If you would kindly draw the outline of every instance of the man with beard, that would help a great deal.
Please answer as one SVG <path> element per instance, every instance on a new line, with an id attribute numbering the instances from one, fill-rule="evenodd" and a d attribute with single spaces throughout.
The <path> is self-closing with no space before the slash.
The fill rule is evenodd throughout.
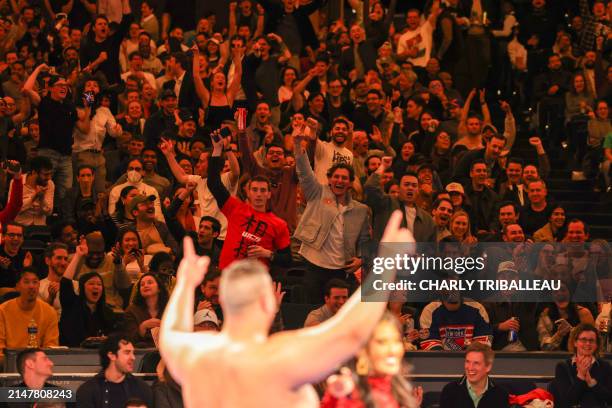
<path id="1" fill-rule="evenodd" d="M 128 290 L 133 285 L 125 267 L 127 255 L 123 257 L 110 254 L 106 254 L 103 234 L 97 231 L 88 234 L 81 240 L 80 247 L 76 252 L 67 268 L 68 272 L 64 274 L 68 276 L 73 276 L 77 280 L 79 276 L 89 272 L 97 272 L 102 278 L 104 286 L 106 302 L 116 313 L 123 313 L 123 299 L 120 292 Z"/>
<path id="2" fill-rule="evenodd" d="M 207 309 L 213 310 L 221 323 L 223 320 L 223 312 L 219 300 L 219 289 L 221 274 L 219 270 L 215 268 L 205 275 L 204 279 L 200 285 L 200 292 L 196 299 L 195 303 L 197 306 L 196 311 Z"/>
<path id="3" fill-rule="evenodd" d="M 316 304 L 322 300 L 324 284 L 334 277 L 350 282 L 350 286 L 356 287 L 356 280 L 354 274 L 362 265 L 361 254 L 370 240 L 370 218 L 367 206 L 351 198 L 350 191 L 355 176 L 352 166 L 344 162 L 335 162 L 327 171 L 327 180 L 322 184 L 315 175 L 308 161 L 308 157 L 301 145 L 301 139 L 308 136 L 299 135 L 294 144 L 294 152 L 298 174 L 307 205 L 294 236 L 302 242 L 300 253 L 307 261 L 307 271 L 305 279 L 311 303 Z M 345 133 L 348 129 L 345 120 L 336 119 L 332 130 L 335 146 L 344 142 Z M 317 140 L 317 146 L 321 143 Z"/>
<path id="4" fill-rule="evenodd" d="M 30 172 L 22 176 L 23 186 L 23 204 L 19 213 L 14 220 L 25 226 L 34 225 L 46 225 L 46 217 L 53 212 L 54 204 L 53 202 L 55 189 L 55 185 L 51 179 L 53 171 L 53 165 L 49 158 L 42 156 L 38 156 L 33 159 L 30 165 Z"/>
<path id="5" fill-rule="evenodd" d="M 432 215 L 433 220 L 436 226 L 436 242 L 440 242 L 444 238 L 451 235 L 448 226 L 451 217 L 453 213 L 453 206 L 451 201 L 447 199 L 443 198 L 442 199 L 438 198 L 433 204 Z"/>
<path id="6" fill-rule="evenodd" d="M 92 378 L 81 385 L 76 392 L 76 403 L 78 407 L 90 408 L 106 406 L 111 407 L 125 407 L 128 400 L 134 398 L 138 398 L 145 402 L 144 406 L 152 406 L 153 398 L 151 389 L 143 380 L 132 375 L 135 361 L 134 346 L 124 335 L 113 335 L 108 337 L 99 350 L 100 362 L 102 370 Z"/>
<path id="7" fill-rule="evenodd" d="M 127 212 L 135 217 L 136 224 L 136 228 L 145 253 L 152 254 L 161 251 L 174 254 L 178 253 L 178 245 L 165 223 L 156 220 L 154 203 L 157 198 L 152 195 L 148 196 L 138 195 L 131 200 L 127 206 Z"/>
<path id="8" fill-rule="evenodd" d="M 35 271 L 30 268 L 24 268 L 19 274 L 16 287 L 19 293 L 19 297 L 8 301 L 0 305 L 0 360 L 4 359 L 4 349 L 10 349 L 30 347 L 37 347 L 46 348 L 59 346 L 59 334 L 57 313 L 51 306 L 38 298 L 40 281 Z"/>
<path id="9" fill-rule="evenodd" d="M 78 49 L 74 46 L 67 46 L 62 52 L 63 60 L 62 65 L 57 68 L 57 72 L 66 77 L 70 77 L 76 69 L 77 73 L 80 70 L 79 53 Z"/>
<path id="10" fill-rule="evenodd" d="M 65 271 L 68 264 L 68 247 L 60 243 L 52 243 L 45 249 L 45 262 L 48 268 L 48 272 L 47 277 L 41 280 L 38 294 L 41 299 L 54 308 L 57 313 L 59 319 L 62 310 L 60 300 L 60 281 Z M 75 293 L 78 293 L 78 281 L 72 281 Z"/>
<path id="11" fill-rule="evenodd" d="M 392 159 L 388 157 L 383 157 L 381 165 L 368 179 L 365 184 L 366 204 L 372 209 L 373 217 L 373 241 L 378 241 L 382 235 L 384 226 L 393 211 L 398 209 L 402 211 L 402 226 L 408 228 L 415 237 L 416 242 L 436 242 L 436 227 L 432 218 L 427 212 L 416 205 L 419 186 L 419 181 L 415 173 L 409 172 L 399 175 L 399 199 L 386 195 L 380 184 L 380 179 L 387 169 L 391 167 Z"/>
<path id="12" fill-rule="evenodd" d="M 163 70 L 163 66 L 159 58 L 158 58 L 153 54 L 151 46 L 151 36 L 146 32 L 141 32 L 139 35 L 139 41 L 138 50 L 142 57 L 143 61 L 142 69 L 156 76 Z"/>
<path id="13" fill-rule="evenodd" d="M 319 124 L 310 119 L 307 122 L 307 129 L 304 130 L 310 137 L 308 156 L 314 158 L 314 171 L 317 181 L 322 184 L 327 184 L 327 172 L 333 165 L 341 163 L 352 165 L 353 159 L 353 154 L 346 146 L 351 130 L 352 124 L 344 117 L 338 117 L 333 121 L 331 131 L 331 142 L 326 142 L 317 137 L 317 132 Z"/>

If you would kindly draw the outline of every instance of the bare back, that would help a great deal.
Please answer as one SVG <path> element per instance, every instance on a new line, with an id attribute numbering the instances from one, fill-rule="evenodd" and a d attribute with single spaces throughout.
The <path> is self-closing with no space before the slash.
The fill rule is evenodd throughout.
<path id="1" fill-rule="evenodd" d="M 318 396 L 311 385 L 306 384 L 294 389 L 277 370 L 271 370 L 266 361 L 270 351 L 268 340 L 257 343 L 241 343 L 231 339 L 227 334 L 210 335 L 202 333 L 202 339 L 195 344 L 190 354 L 181 356 L 185 379 L 182 384 L 184 405 L 189 408 L 212 406 L 217 407 L 236 407 L 247 408 L 251 407 L 308 408 L 320 406 Z M 287 361 L 286 370 L 296 370 L 291 361 Z"/>

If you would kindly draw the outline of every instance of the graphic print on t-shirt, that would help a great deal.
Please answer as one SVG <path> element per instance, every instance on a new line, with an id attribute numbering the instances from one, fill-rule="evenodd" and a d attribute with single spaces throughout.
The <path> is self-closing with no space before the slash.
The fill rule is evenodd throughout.
<path id="1" fill-rule="evenodd" d="M 332 163 L 335 164 L 341 163 L 350 164 L 352 159 L 351 157 L 344 155 L 337 151 L 334 151 L 334 153 L 332 159 Z"/>
<path id="2" fill-rule="evenodd" d="M 235 258 L 246 258 L 248 255 L 248 248 L 252 245 L 259 245 L 268 228 L 268 225 L 265 221 L 257 219 L 253 213 L 239 226 L 245 230 L 241 233 L 241 238 L 237 246 L 233 251 Z"/>

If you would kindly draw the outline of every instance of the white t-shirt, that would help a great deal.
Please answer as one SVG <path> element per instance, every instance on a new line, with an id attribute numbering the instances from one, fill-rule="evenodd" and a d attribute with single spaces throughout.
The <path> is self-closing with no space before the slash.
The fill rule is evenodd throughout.
<path id="1" fill-rule="evenodd" d="M 40 280 L 39 293 L 39 298 L 45 302 L 45 303 L 49 304 L 48 300 L 49 298 L 48 288 L 50 282 L 48 278 L 43 278 L 45 279 Z M 58 288 L 58 292 L 51 306 L 55 309 L 59 318 L 61 314 L 61 307 L 59 290 Z M 73 285 L 75 294 L 79 294 L 79 286 L 78 281 L 72 280 Z"/>
<path id="2" fill-rule="evenodd" d="M 331 142 L 325 142 L 317 139 L 316 143 L 314 172 L 317 179 L 321 184 L 328 185 L 327 172 L 330 167 L 337 163 L 343 163 L 352 164 L 353 160 L 353 153 L 345 147 L 339 147 Z"/>
<path id="3" fill-rule="evenodd" d="M 401 36 L 398 42 L 398 48 L 397 53 L 400 54 L 405 52 L 414 47 L 418 48 L 417 56 L 414 58 L 408 58 L 408 61 L 412 63 L 414 66 L 425 67 L 430 58 L 432 47 L 432 40 L 433 28 L 427 19 L 419 28 L 413 31 L 407 31 Z"/>
<path id="4" fill-rule="evenodd" d="M 200 210 L 198 217 L 209 216 L 216 218 L 221 224 L 221 232 L 219 236 L 219 240 L 224 240 L 226 235 L 227 225 L 227 220 L 225 216 L 220 210 L 214 197 L 207 186 L 207 180 L 198 175 L 188 175 L 188 181 L 197 183 L 196 191 L 199 199 L 195 202 Z M 230 180 L 230 172 L 221 174 L 221 180 L 223 184 L 231 194 L 233 191 L 233 187 Z"/>

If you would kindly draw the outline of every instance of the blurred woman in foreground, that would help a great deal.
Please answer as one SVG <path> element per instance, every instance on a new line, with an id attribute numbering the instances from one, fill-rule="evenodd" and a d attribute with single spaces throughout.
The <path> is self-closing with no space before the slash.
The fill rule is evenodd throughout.
<path id="1" fill-rule="evenodd" d="M 423 392 L 421 387 L 413 388 L 404 378 L 404 367 L 402 363 L 404 354 L 404 348 L 400 322 L 391 313 L 386 312 L 375 329 L 369 341 L 359 355 L 352 371 L 346 367 L 341 370 L 340 374 L 330 376 L 327 382 L 327 389 L 321 403 L 321 408 L 363 408 L 418 408 L 422 400 Z"/>

